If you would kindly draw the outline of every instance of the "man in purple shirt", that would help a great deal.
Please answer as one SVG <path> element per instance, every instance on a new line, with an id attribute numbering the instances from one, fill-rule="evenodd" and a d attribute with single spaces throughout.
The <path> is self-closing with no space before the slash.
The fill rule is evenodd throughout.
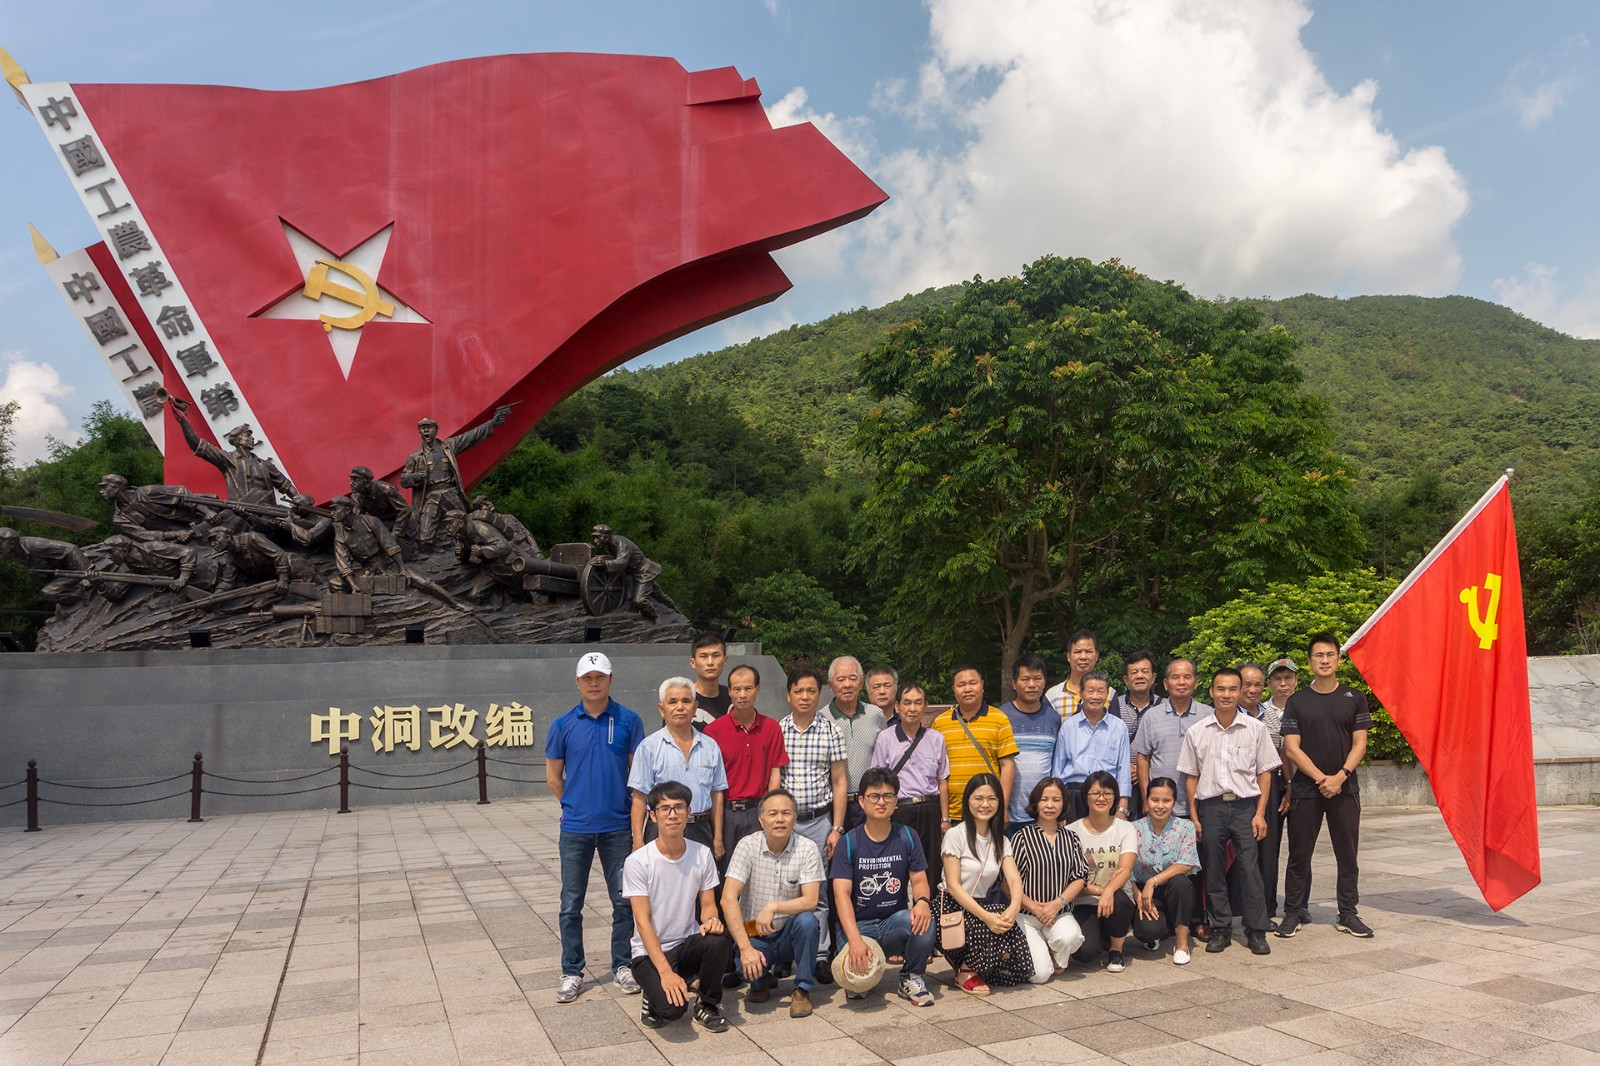
<path id="1" fill-rule="evenodd" d="M 897 721 L 880 732 L 874 745 L 870 767 L 891 769 L 899 778 L 898 802 L 892 816 L 892 821 L 908 826 L 917 834 L 926 854 L 937 854 L 947 828 L 949 762 L 944 737 L 940 732 L 923 725 L 928 700 L 921 684 L 910 682 L 900 691 L 896 705 Z M 934 864 L 929 864 L 930 885 L 937 888 L 939 874 Z"/>

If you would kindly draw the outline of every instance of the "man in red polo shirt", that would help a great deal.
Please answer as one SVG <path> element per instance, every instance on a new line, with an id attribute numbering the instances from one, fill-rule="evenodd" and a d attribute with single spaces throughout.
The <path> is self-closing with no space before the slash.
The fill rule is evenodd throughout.
<path id="1" fill-rule="evenodd" d="M 758 712 L 756 706 L 759 689 L 759 673 L 752 665 L 738 665 L 728 674 L 729 712 L 705 727 L 705 735 L 715 741 L 722 753 L 728 784 L 722 842 L 723 866 L 743 836 L 760 831 L 759 799 L 779 784 L 781 768 L 789 761 L 781 730 L 776 721 Z"/>

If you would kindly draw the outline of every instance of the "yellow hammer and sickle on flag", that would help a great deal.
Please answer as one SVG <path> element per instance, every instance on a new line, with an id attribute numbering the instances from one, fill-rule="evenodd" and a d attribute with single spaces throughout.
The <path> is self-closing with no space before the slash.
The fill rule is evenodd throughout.
<path id="1" fill-rule="evenodd" d="M 1461 590 L 1459 598 L 1468 608 L 1468 622 L 1479 639 L 1480 650 L 1490 649 L 1498 635 L 1497 613 L 1502 581 L 1501 574 L 1487 573 L 1482 587 L 1489 593 L 1487 611 L 1481 618 L 1478 612 L 1478 586 L 1472 586 Z"/>
<path id="2" fill-rule="evenodd" d="M 382 298 L 379 289 L 371 277 L 361 268 L 349 263 L 318 258 L 307 277 L 303 295 L 314 301 L 320 300 L 324 295 L 333 297 L 358 309 L 348 316 L 319 315 L 326 332 L 331 332 L 335 327 L 343 329 L 358 329 L 377 315 L 392 317 L 396 310 L 394 304 Z M 327 280 L 330 268 L 340 272 L 358 283 L 362 287 L 360 291 Z"/>

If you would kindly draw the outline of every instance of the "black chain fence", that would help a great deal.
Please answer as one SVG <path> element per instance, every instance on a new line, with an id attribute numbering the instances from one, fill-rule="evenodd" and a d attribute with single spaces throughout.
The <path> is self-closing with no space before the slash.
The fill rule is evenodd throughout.
<path id="1" fill-rule="evenodd" d="M 543 778 L 514 777 L 489 772 L 489 763 L 538 769 L 541 763 L 492 757 L 480 745 L 471 759 L 439 769 L 417 773 L 401 773 L 351 765 L 348 748 L 341 748 L 337 765 L 289 777 L 251 777 L 217 774 L 204 769 L 203 753 L 196 751 L 189 771 L 147 781 L 107 785 L 78 784 L 41 779 L 36 760 L 29 759 L 25 778 L 0 786 L 0 796 L 20 787 L 24 795 L 0 804 L 0 809 L 26 804 L 26 832 L 40 831 L 39 812 L 41 804 L 81 808 L 137 807 L 190 796 L 190 822 L 202 822 L 202 800 L 205 795 L 239 798 L 272 798 L 304 795 L 339 788 L 339 813 L 349 813 L 351 788 L 379 791 L 410 792 L 453 787 L 477 781 L 479 804 L 489 804 L 488 783 L 490 779 L 520 785 L 544 784 Z M 73 799 L 41 793 L 41 789 L 105 792 L 155 788 L 188 778 L 189 788 L 159 796 L 105 800 Z M 209 782 L 221 782 L 238 786 L 267 786 L 267 790 L 236 791 L 219 788 Z M 335 773 L 336 778 L 294 789 L 281 789 L 283 785 L 304 782 Z M 369 775 L 382 781 L 352 780 L 352 773 Z M 463 774 L 448 780 L 428 780 L 447 774 Z M 413 781 L 423 783 L 403 784 L 386 782 Z"/>

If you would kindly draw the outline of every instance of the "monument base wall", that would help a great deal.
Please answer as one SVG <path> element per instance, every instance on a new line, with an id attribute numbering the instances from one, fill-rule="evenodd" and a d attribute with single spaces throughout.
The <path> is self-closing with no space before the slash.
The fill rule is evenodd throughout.
<path id="1" fill-rule="evenodd" d="M 601 650 L 615 665 L 614 698 L 641 713 L 647 733 L 661 726 L 656 689 L 669 676 L 691 676 L 688 644 L 405 646 L 279 650 L 218 650 L 0 655 L 0 781 L 22 780 L 29 759 L 38 761 L 41 824 L 188 816 L 193 756 L 203 752 L 205 776 L 202 815 L 338 807 L 338 748 L 349 747 L 352 809 L 378 804 L 477 799 L 476 747 L 487 752 L 490 799 L 545 791 L 543 748 L 552 720 L 578 703 L 574 668 L 582 653 Z M 763 676 L 760 710 L 777 718 L 785 713 L 781 667 L 755 643 L 729 646 L 730 664 L 752 663 Z M 490 727 L 491 710 L 527 707 L 532 741 Z M 318 718 L 360 731 L 355 738 L 311 741 Z M 23 826 L 25 804 L 0 811 L 0 827 Z M 22 797 L 20 786 L 0 792 L 0 804 Z M 404 727 L 414 717 L 415 741 Z"/>

